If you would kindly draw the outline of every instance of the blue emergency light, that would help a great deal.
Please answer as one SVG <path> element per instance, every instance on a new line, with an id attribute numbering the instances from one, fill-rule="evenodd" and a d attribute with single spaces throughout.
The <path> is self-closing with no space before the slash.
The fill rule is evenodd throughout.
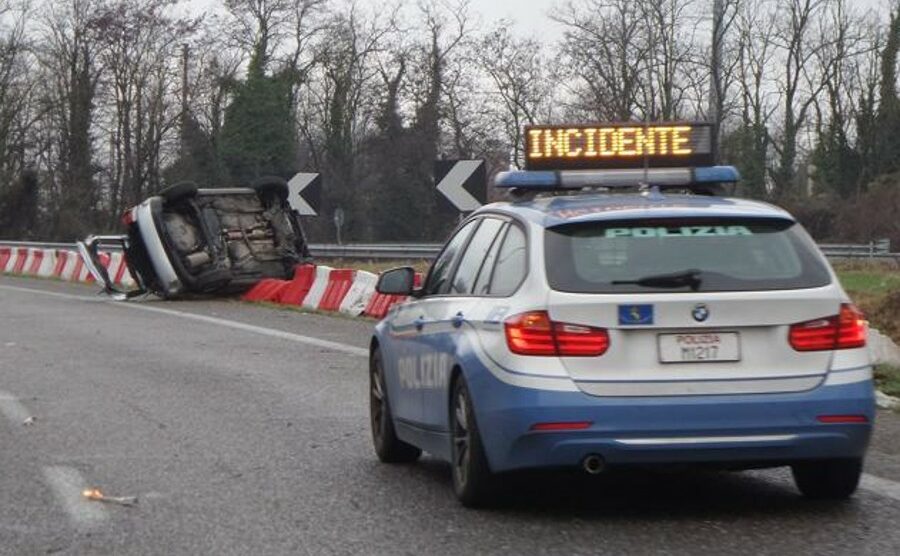
<path id="1" fill-rule="evenodd" d="M 511 171 L 499 173 L 495 179 L 495 186 L 499 188 L 530 190 L 580 189 L 588 187 L 626 188 L 645 185 L 663 188 L 689 188 L 693 185 L 707 185 L 717 183 L 732 183 L 740 181 L 740 174 L 734 166 L 712 166 L 692 168 L 647 168 L 582 170 L 538 171 Z"/>

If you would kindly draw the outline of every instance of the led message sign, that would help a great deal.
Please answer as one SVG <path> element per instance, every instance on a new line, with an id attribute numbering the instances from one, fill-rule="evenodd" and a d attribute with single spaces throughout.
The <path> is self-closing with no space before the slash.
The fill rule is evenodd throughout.
<path id="1" fill-rule="evenodd" d="M 713 164 L 712 139 L 712 129 L 709 124 L 701 123 L 642 124 L 556 126 L 530 126 L 525 128 L 526 140 L 526 170 L 600 169 L 656 167 L 708 166 Z"/>

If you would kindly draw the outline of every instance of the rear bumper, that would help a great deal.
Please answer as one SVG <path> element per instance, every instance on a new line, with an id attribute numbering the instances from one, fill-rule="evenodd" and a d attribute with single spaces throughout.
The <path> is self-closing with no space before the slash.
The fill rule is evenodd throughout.
<path id="1" fill-rule="evenodd" d="M 578 466 L 588 454 L 599 454 L 609 465 L 692 464 L 714 464 L 728 467 L 780 465 L 800 460 L 862 457 L 868 445 L 875 411 L 872 381 L 834 386 L 823 386 L 804 393 L 634 398 L 599 398 L 579 392 L 555 392 L 516 387 L 501 382 L 487 372 L 469 378 L 476 409 L 476 417 L 491 467 L 495 471 L 548 467 Z M 558 431 L 532 431 L 531 427 L 537 423 L 586 422 L 592 423 L 584 430 Z M 822 424 L 816 418 L 823 415 L 866 415 L 868 424 Z"/>
<path id="2" fill-rule="evenodd" d="M 76 242 L 77 249 L 86 267 L 97 283 L 101 285 L 105 293 L 116 299 L 122 300 L 144 293 L 139 276 L 135 276 L 138 282 L 138 288 L 125 289 L 118 286 L 110 275 L 101 258 L 99 251 L 100 245 L 112 246 L 127 252 L 128 242 L 128 237 L 124 235 L 117 235 L 113 236 L 89 236 L 83 241 Z"/>

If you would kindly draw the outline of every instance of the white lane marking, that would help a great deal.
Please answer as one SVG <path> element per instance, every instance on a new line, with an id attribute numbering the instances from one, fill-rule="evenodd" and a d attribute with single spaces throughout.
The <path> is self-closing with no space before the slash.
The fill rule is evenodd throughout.
<path id="1" fill-rule="evenodd" d="M 5 289 L 41 295 L 46 295 L 80 301 L 99 301 L 107 303 L 114 307 L 147 311 L 216 325 L 252 333 L 286 340 L 361 357 L 368 357 L 369 353 L 367 349 L 341 343 L 259 326 L 209 316 L 150 306 L 138 303 L 129 303 L 54 292 L 48 292 L 41 290 L 2 285 L 0 285 L 0 289 Z"/>
<path id="2" fill-rule="evenodd" d="M 142 310 L 207 323 L 262 335 L 291 341 L 344 353 L 355 356 L 368 357 L 370 352 L 366 349 L 345 344 L 288 332 L 210 316 L 202 315 L 132 303 L 115 302 L 114 306 L 124 308 Z"/>
<path id="3" fill-rule="evenodd" d="M 896 501 L 900 502 L 900 482 L 897 482 L 872 475 L 864 473 L 861 478 L 859 487 L 874 494 L 890 498 Z"/>
<path id="4" fill-rule="evenodd" d="M 94 297 L 57 292 L 6 285 L 0 285 L 0 289 L 5 290 L 27 293 L 37 294 L 64 299 L 79 301 L 104 303 L 102 302 L 109 302 L 110 300 L 99 297 L 100 296 Z"/>
<path id="5" fill-rule="evenodd" d="M 0 413 L 3 413 L 13 424 L 18 425 L 24 424 L 25 420 L 32 416 L 26 407 L 20 403 L 16 397 L 9 393 L 0 390 Z"/>
<path id="6" fill-rule="evenodd" d="M 103 524 L 109 518 L 106 509 L 99 503 L 85 499 L 82 493 L 88 486 L 81 474 L 73 468 L 61 466 L 48 466 L 43 469 L 44 475 L 54 494 L 70 518 L 75 527 L 81 529 L 91 529 Z"/>

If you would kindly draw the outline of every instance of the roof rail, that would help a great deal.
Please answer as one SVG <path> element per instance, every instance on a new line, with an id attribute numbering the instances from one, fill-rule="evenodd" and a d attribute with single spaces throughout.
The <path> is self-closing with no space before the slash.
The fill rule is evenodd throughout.
<path id="1" fill-rule="evenodd" d="M 499 173 L 495 179 L 495 187 L 523 191 L 544 192 L 558 190 L 576 190 L 586 188 L 632 188 L 644 186 L 666 189 L 685 189 L 705 194 L 710 194 L 711 188 L 722 183 L 734 183 L 740 180 L 740 174 L 734 166 L 712 166 L 691 168 L 650 168 L 586 170 L 538 171 L 511 171 Z"/>

